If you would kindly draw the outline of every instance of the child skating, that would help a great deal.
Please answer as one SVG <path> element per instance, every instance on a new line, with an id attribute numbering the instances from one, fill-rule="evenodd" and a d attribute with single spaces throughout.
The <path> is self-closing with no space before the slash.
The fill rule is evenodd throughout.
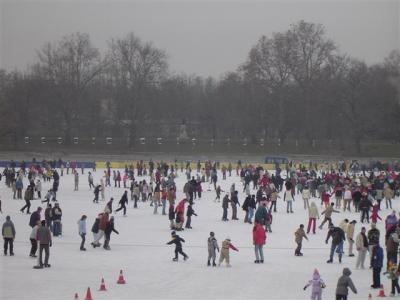
<path id="1" fill-rule="evenodd" d="M 173 231 L 171 232 L 172 240 L 166 244 L 169 244 L 167 245 L 175 244 L 175 257 L 171 260 L 176 261 L 178 261 L 178 254 L 181 254 L 184 258 L 185 262 L 189 257 L 182 251 L 182 242 L 185 242 L 185 240 L 183 239 Z"/>
<path id="2" fill-rule="evenodd" d="M 239 251 L 235 246 L 231 244 L 231 241 L 229 237 L 227 237 L 222 243 L 222 245 L 220 254 L 219 263 L 218 265 L 219 267 L 224 260 L 226 261 L 226 265 L 227 267 L 231 267 L 230 263 L 229 252 L 230 254 L 230 249 L 232 249 L 236 251 Z"/>

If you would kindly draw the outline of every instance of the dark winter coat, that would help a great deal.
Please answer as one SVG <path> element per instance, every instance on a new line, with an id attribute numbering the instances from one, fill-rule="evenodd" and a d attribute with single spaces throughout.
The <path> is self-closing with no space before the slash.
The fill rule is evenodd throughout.
<path id="1" fill-rule="evenodd" d="M 368 231 L 368 241 L 369 245 L 374 245 L 379 243 L 380 236 L 380 232 L 377 228 L 373 228 Z"/>
<path id="2" fill-rule="evenodd" d="M 29 227 L 30 225 L 33 229 L 33 227 L 36 226 L 38 220 L 39 221 L 41 220 L 39 211 L 36 211 L 32 213 L 30 218 Z"/>
<path id="3" fill-rule="evenodd" d="M 110 236 L 112 231 L 113 232 L 114 232 L 118 234 L 120 233 L 114 228 L 114 223 L 113 221 L 109 221 L 106 226 L 105 229 L 105 235 L 108 239 Z"/>
<path id="4" fill-rule="evenodd" d="M 349 288 L 355 293 L 357 293 L 357 290 L 354 285 L 351 278 L 350 279 L 351 272 L 348 268 L 344 268 L 343 270 L 343 274 L 339 279 L 337 285 L 336 291 L 336 295 L 348 295 L 348 288 Z"/>
<path id="5" fill-rule="evenodd" d="M 266 219 L 267 211 L 266 207 L 263 205 L 259 205 L 256 211 L 255 216 L 255 221 L 261 224 L 264 224 Z"/>
<path id="6" fill-rule="evenodd" d="M 49 227 L 45 226 L 40 226 L 37 230 L 36 236 L 36 240 L 40 243 L 38 244 L 51 244 L 52 240 L 51 237 L 51 233 Z"/>
<path id="7" fill-rule="evenodd" d="M 173 236 L 171 241 L 167 243 L 168 245 L 175 244 L 176 249 L 182 249 L 182 242 L 184 242 L 186 241 L 179 236 L 180 235 L 176 235 L 174 236 Z"/>
<path id="8" fill-rule="evenodd" d="M 333 245 L 337 245 L 344 241 L 345 241 L 345 234 L 343 230 L 341 228 L 337 227 L 332 227 L 328 232 L 327 239 L 326 237 L 326 242 L 328 242 L 329 238 L 332 237 L 332 243 Z"/>
<path id="9" fill-rule="evenodd" d="M 99 227 L 100 219 L 98 218 L 96 218 L 91 230 L 93 233 L 98 233 L 99 231 Z"/>
<path id="10" fill-rule="evenodd" d="M 191 205 L 190 204 L 187 208 L 187 211 L 186 216 L 191 217 L 193 215 L 197 216 L 197 215 L 193 209 Z"/>
<path id="11" fill-rule="evenodd" d="M 383 258 L 384 256 L 382 247 L 378 246 L 380 245 L 378 244 L 373 247 L 371 261 L 371 266 L 374 268 L 382 268 L 383 264 Z"/>

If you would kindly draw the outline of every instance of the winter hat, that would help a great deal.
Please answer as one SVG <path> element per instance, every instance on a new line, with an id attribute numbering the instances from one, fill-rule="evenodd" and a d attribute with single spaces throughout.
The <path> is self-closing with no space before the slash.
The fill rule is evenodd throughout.
<path id="1" fill-rule="evenodd" d="M 318 269 L 315 268 L 314 271 L 314 275 L 319 275 L 319 273 Z"/>
<path id="2" fill-rule="evenodd" d="M 214 237 L 213 236 L 215 235 L 214 232 L 210 232 L 210 236 Z"/>
<path id="3" fill-rule="evenodd" d="M 9 221 L 10 220 L 10 216 L 8 216 L 10 215 L 6 216 L 6 220 Z"/>
<path id="4" fill-rule="evenodd" d="M 173 231 L 171 233 L 172 236 L 176 235 L 176 233 L 177 232 Z"/>
<path id="5" fill-rule="evenodd" d="M 228 236 L 226 239 L 226 240 L 231 241 L 230 237 Z"/>
<path id="6" fill-rule="evenodd" d="M 358 222 L 355 220 L 353 220 L 349 223 L 352 224 L 356 224 Z"/>

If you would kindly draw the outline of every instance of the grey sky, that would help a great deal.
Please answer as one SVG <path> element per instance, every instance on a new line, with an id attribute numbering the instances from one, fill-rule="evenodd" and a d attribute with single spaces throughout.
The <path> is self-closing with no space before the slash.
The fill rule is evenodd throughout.
<path id="1" fill-rule="evenodd" d="M 400 0 L 357 0 L 337 1 L 323 0 L 313 1 L 305 0 L 255 1 L 251 0 L 233 1 L 197 1 L 193 0 L 179 1 L 166 0 L 128 1 L 94 1 L 82 0 L 78 1 L 58 0 L 0 0 L 1 19 L 0 66 L 9 70 L 16 68 L 22 70 L 36 60 L 36 52 L 46 41 L 55 41 L 64 35 L 78 31 L 89 33 L 94 45 L 104 51 L 110 37 L 122 37 L 131 30 L 143 40 L 153 42 L 155 46 L 164 49 L 168 53 L 170 69 L 173 73 L 185 73 L 216 77 L 228 71 L 235 70 L 239 64 L 245 61 L 251 46 L 255 44 L 260 36 L 288 29 L 290 24 L 302 20 L 324 24 L 328 37 L 333 39 L 340 48 L 341 52 L 366 61 L 368 64 L 379 62 L 392 50 L 400 47 Z"/>

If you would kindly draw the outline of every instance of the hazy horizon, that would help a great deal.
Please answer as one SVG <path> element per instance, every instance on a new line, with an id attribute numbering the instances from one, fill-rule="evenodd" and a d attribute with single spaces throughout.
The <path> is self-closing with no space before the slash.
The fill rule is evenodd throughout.
<path id="1" fill-rule="evenodd" d="M 400 1 L 394 0 L 368 1 L 353 0 L 349 1 L 301 1 L 230 1 L 226 0 L 212 1 L 98 1 L 0 0 L 1 19 L 0 40 L 0 67 L 10 71 L 15 69 L 22 70 L 36 61 L 36 52 L 45 42 L 55 42 L 65 35 L 77 32 L 88 33 L 93 44 L 104 53 L 111 38 L 122 37 L 131 31 L 144 41 L 150 41 L 157 47 L 167 51 L 170 72 L 217 77 L 229 71 L 233 71 L 246 60 L 249 50 L 262 35 L 270 36 L 274 32 L 281 32 L 289 29 L 290 24 L 303 20 L 323 24 L 326 30 L 326 36 L 333 40 L 341 52 L 371 64 L 382 62 L 392 49 L 400 49 Z"/>

